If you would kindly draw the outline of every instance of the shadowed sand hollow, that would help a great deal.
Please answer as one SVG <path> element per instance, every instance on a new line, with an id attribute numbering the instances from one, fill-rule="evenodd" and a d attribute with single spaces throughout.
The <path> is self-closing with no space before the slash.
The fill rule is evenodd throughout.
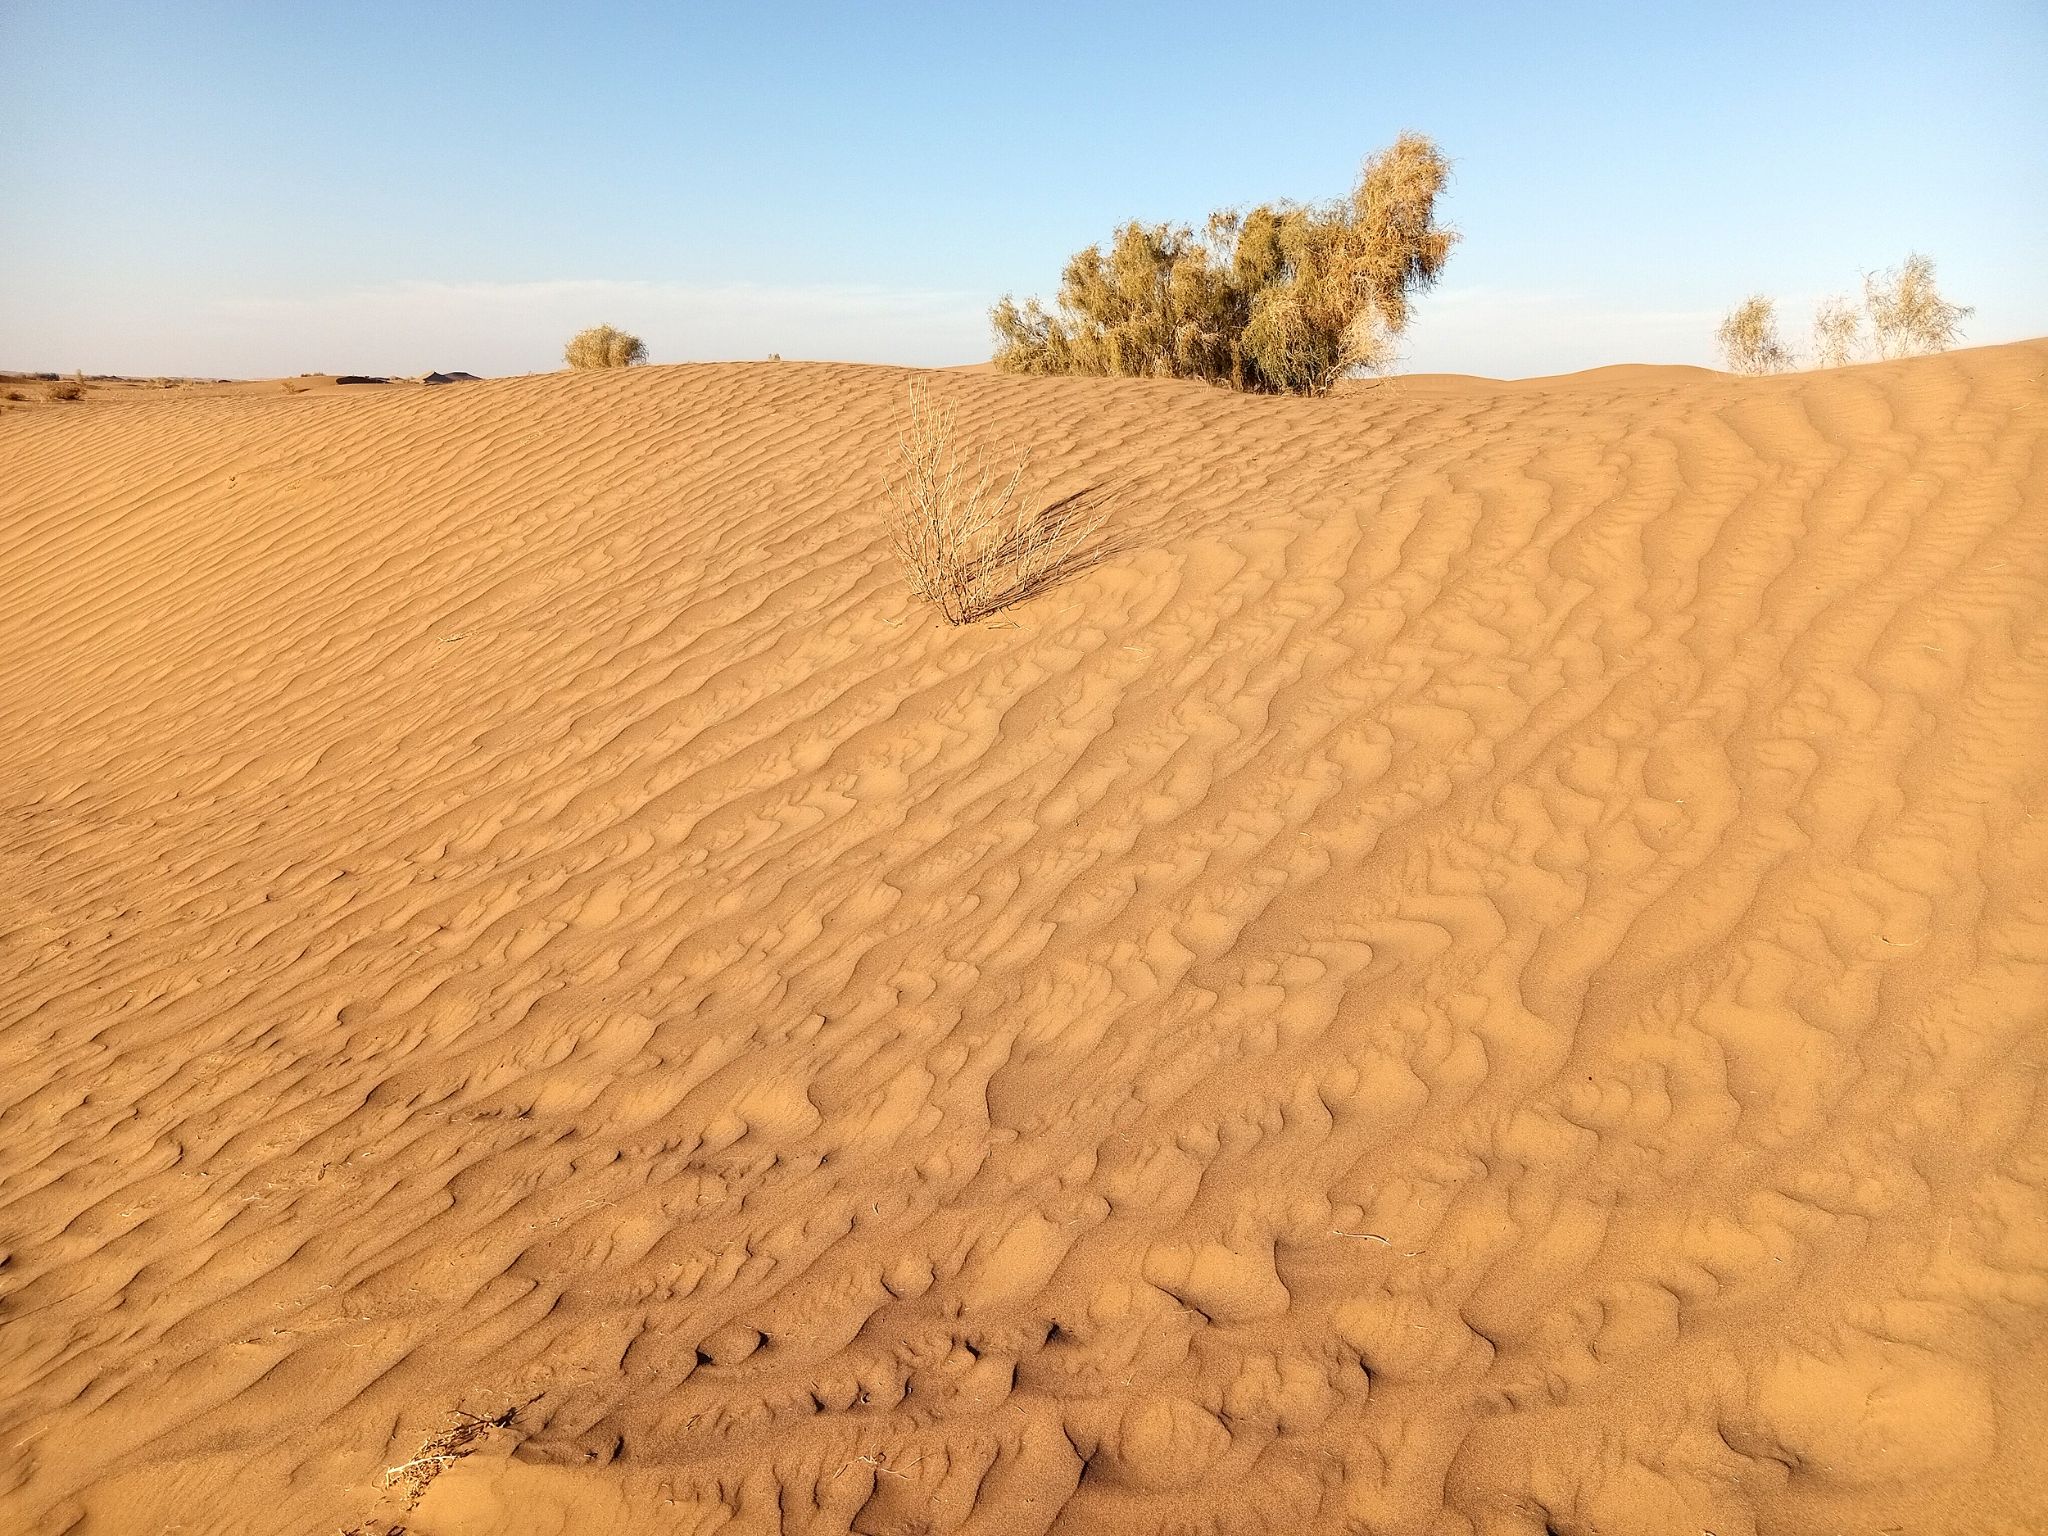
<path id="1" fill-rule="evenodd" d="M 1030 449 L 1041 490 L 1102 497 L 1119 552 L 994 622 L 953 630 L 910 601 L 888 559 L 877 492 L 910 374 L 806 364 L 671 367 L 357 394 L 140 396 L 0 418 L 0 1523 L 7 1532 L 834 1533 L 1341 1532 L 1486 1536 L 2035 1531 L 2048 1525 L 2048 1025 L 2048 342 L 1761 381 L 1643 368 L 1528 383 L 1398 379 L 1323 402 L 1248 398 L 1181 384 L 925 375 L 997 453 Z"/>

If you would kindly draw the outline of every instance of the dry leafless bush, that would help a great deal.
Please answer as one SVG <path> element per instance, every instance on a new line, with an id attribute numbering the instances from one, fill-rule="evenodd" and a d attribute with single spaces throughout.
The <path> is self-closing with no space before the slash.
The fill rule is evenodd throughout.
<path id="1" fill-rule="evenodd" d="M 1866 274 L 1864 281 L 1865 307 L 1869 317 L 1873 344 L 1878 356 L 1886 359 L 1946 350 L 1958 340 L 1961 321 L 1973 313 L 1973 308 L 1947 302 L 1935 287 L 1933 260 L 1919 253 L 1910 253 L 1901 266 L 1881 274 Z"/>
<path id="2" fill-rule="evenodd" d="M 611 369 L 645 364 L 648 357 L 647 348 L 641 339 L 605 323 L 586 329 L 572 338 L 565 347 L 564 359 L 572 369 Z"/>
<path id="3" fill-rule="evenodd" d="M 1432 140 L 1412 133 L 1366 161 L 1350 197 L 1319 205 L 1272 204 L 1212 215 L 1201 235 L 1184 225 L 1125 223 L 1107 253 L 1093 245 L 1068 260 L 1054 310 L 1004 297 L 991 312 L 999 368 L 1019 373 L 1190 377 L 1251 392 L 1321 394 L 1350 373 L 1388 366 L 1410 318 L 1412 296 L 1435 285 L 1459 236 L 1436 221 L 1436 204 L 1449 177 L 1449 162 Z"/>
<path id="4" fill-rule="evenodd" d="M 938 608 L 949 624 L 969 624 L 1025 599 L 1095 562 L 1103 552 L 1097 541 L 1106 515 L 1083 494 L 1040 507 L 1027 495 L 1024 479 L 1028 458 L 1002 476 L 979 455 L 965 456 L 957 444 L 954 406 L 933 402 L 922 385 L 910 387 L 907 419 L 898 437 L 898 461 L 886 487 L 891 543 L 914 595 Z"/>
<path id="5" fill-rule="evenodd" d="M 1831 297 L 1823 300 L 1817 308 L 1813 323 L 1815 366 L 1825 368 L 1842 366 L 1854 360 L 1861 346 L 1861 319 L 1851 302 L 1842 297 Z"/>
<path id="6" fill-rule="evenodd" d="M 1737 373 L 1764 374 L 1782 371 L 1792 366 L 1792 356 L 1777 333 L 1774 302 L 1763 295 L 1751 295 L 1725 317 L 1717 331 L 1717 338 L 1728 369 Z"/>
<path id="7" fill-rule="evenodd" d="M 47 385 L 44 392 L 47 399 L 53 401 L 76 401 L 82 399 L 85 393 L 83 384 L 71 379 Z"/>

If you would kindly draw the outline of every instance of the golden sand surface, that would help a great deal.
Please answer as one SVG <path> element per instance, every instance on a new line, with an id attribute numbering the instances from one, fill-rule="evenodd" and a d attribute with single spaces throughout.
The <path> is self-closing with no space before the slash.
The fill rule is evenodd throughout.
<path id="1" fill-rule="evenodd" d="M 131 390 L 0 414 L 0 1528 L 11 1533 L 1098 1533 L 1489 1536 L 2042 1531 L 2048 1514 L 2048 341 L 1759 381 L 1642 367 L 1525 383 L 1399 378 L 1323 401 L 1247 398 L 1196 385 L 782 363 L 665 367 L 424 387 Z M 879 487 L 912 376 L 998 457 L 1030 450 L 1040 491 L 1100 499 L 1114 555 L 988 623 L 951 629 L 911 600 L 888 554 Z"/>

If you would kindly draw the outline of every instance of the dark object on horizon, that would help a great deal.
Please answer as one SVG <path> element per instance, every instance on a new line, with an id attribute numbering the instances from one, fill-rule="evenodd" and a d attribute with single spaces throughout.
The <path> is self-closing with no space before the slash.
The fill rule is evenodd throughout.
<path id="1" fill-rule="evenodd" d="M 423 376 L 422 383 L 430 385 L 479 380 L 479 376 L 464 371 L 442 372 L 435 371 Z"/>
<path id="2" fill-rule="evenodd" d="M 335 384 L 340 385 L 363 384 L 382 384 L 390 382 L 389 378 L 373 376 L 351 375 L 341 375 L 335 377 Z"/>

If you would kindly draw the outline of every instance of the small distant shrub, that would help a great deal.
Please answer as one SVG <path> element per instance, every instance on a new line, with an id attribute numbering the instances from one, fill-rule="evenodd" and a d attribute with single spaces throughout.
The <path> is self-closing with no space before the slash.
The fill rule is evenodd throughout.
<path id="1" fill-rule="evenodd" d="M 1201 235 L 1184 225 L 1128 222 L 1118 230 L 1108 252 L 1091 245 L 1066 263 L 1054 311 L 1006 296 L 991 311 L 996 366 L 1013 373 L 1197 378 L 1243 391 L 1319 395 L 1351 373 L 1388 366 L 1411 317 L 1411 296 L 1435 285 L 1459 236 L 1436 220 L 1436 205 L 1449 176 L 1449 161 L 1432 141 L 1412 132 L 1365 162 L 1350 197 L 1317 205 L 1270 204 L 1212 215 Z"/>
<path id="2" fill-rule="evenodd" d="M 1854 360 L 1861 347 L 1861 317 L 1848 299 L 1830 296 L 1817 307 L 1813 323 L 1814 356 L 1815 366 L 1825 368 L 1842 366 Z"/>
<path id="3" fill-rule="evenodd" d="M 84 396 L 84 386 L 75 380 L 65 380 L 47 385 L 45 392 L 46 398 L 52 401 L 78 401 Z"/>
<path id="4" fill-rule="evenodd" d="M 1717 332 L 1717 339 L 1728 369 L 1733 372 L 1748 374 L 1765 374 L 1783 371 L 1792 365 L 1791 355 L 1777 333 L 1774 302 L 1763 295 L 1751 295 L 1724 318 Z"/>
<path id="5" fill-rule="evenodd" d="M 4 398 L 11 402 L 27 402 L 30 398 L 25 392 L 14 389 L 10 389 L 5 392 Z"/>
<path id="6" fill-rule="evenodd" d="M 609 369 L 640 365 L 647 362 L 647 348 L 640 338 L 606 324 L 589 328 L 577 334 L 566 345 L 564 355 L 566 363 L 573 369 Z"/>
<path id="7" fill-rule="evenodd" d="M 914 595 L 937 608 L 949 624 L 970 624 L 1037 593 L 1095 560 L 1101 551 L 1092 547 L 1105 516 L 1077 496 L 1041 508 L 1023 490 L 1028 459 L 1001 477 L 981 457 L 964 458 L 955 441 L 955 407 L 934 404 L 922 386 L 911 385 L 907 420 L 899 435 L 897 469 L 886 485 L 891 544 Z"/>
<path id="8" fill-rule="evenodd" d="M 1901 266 L 1881 274 L 1867 274 L 1864 280 L 1865 307 L 1869 317 L 1873 346 L 1878 356 L 1886 359 L 1948 350 L 1960 336 L 1960 324 L 1974 309 L 1946 301 L 1935 286 L 1933 261 L 1920 253 L 1910 253 Z"/>

